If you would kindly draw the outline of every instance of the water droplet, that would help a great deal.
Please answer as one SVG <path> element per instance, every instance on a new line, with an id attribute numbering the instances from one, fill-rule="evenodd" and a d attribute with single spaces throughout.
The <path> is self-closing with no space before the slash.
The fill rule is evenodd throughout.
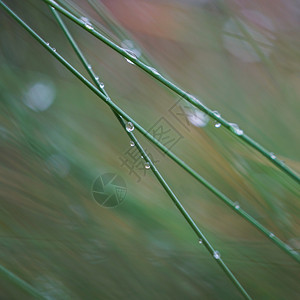
<path id="1" fill-rule="evenodd" d="M 276 155 L 272 152 L 270 154 L 271 159 L 276 159 Z"/>
<path id="2" fill-rule="evenodd" d="M 126 53 L 131 57 L 129 58 L 125 57 L 125 58 L 127 62 L 134 65 L 134 62 L 133 61 L 137 59 L 137 57 L 134 51 L 128 49 L 124 49 Z"/>
<path id="3" fill-rule="evenodd" d="M 221 255 L 220 255 L 219 251 L 214 251 L 213 255 L 215 259 L 220 259 Z"/>
<path id="4" fill-rule="evenodd" d="M 53 51 L 56 52 L 56 48 L 52 48 Z"/>
<path id="5" fill-rule="evenodd" d="M 98 82 L 99 79 L 99 76 L 95 76 L 95 78 Z"/>
<path id="6" fill-rule="evenodd" d="M 202 244 L 203 242 L 201 238 L 199 241 L 199 244 Z"/>
<path id="7" fill-rule="evenodd" d="M 161 74 L 154 68 L 150 67 L 149 66 L 149 70 L 151 70 L 154 74 L 159 75 Z"/>
<path id="8" fill-rule="evenodd" d="M 271 233 L 268 235 L 272 238 L 275 236 L 273 235 L 275 234 Z"/>
<path id="9" fill-rule="evenodd" d="M 231 125 L 230 130 L 237 135 L 239 135 L 239 136 L 243 134 L 244 133 L 242 129 L 240 129 L 238 125 L 234 123 L 229 123 L 230 127 Z"/>
<path id="10" fill-rule="evenodd" d="M 221 115 L 218 111 L 213 111 L 214 116 L 219 118 Z"/>
<path id="11" fill-rule="evenodd" d="M 100 84 L 101 89 L 102 88 L 103 89 L 105 85 L 104 84 L 102 81 Z"/>
<path id="12" fill-rule="evenodd" d="M 132 122 L 128 122 L 126 125 L 126 129 L 128 132 L 132 132 L 134 130 L 134 126 Z"/>
<path id="13" fill-rule="evenodd" d="M 48 42 L 45 44 L 48 46 L 51 44 Z"/>
<path id="14" fill-rule="evenodd" d="M 92 25 L 87 23 L 86 22 L 85 26 L 87 29 L 92 30 L 94 29 Z"/>
<path id="15" fill-rule="evenodd" d="M 130 64 L 134 65 L 134 63 L 130 60 L 127 58 L 124 59 Z"/>
<path id="16" fill-rule="evenodd" d="M 133 41 L 129 40 L 124 40 L 123 42 L 122 40 L 121 46 L 126 52 L 127 54 L 131 56 L 134 60 L 140 57 L 141 55 L 141 50 L 137 47 L 135 45 Z M 125 58 L 128 63 L 133 64 L 135 63 L 131 60 L 127 58 Z"/>
<path id="17" fill-rule="evenodd" d="M 142 159 L 145 157 L 141 156 Z"/>
<path id="18" fill-rule="evenodd" d="M 92 68 L 92 67 L 93 66 L 89 65 L 87 66 L 90 71 Z"/>
<path id="19" fill-rule="evenodd" d="M 136 146 L 135 145 L 134 141 L 130 141 L 130 146 L 132 147 Z"/>
<path id="20" fill-rule="evenodd" d="M 90 22 L 89 19 L 85 17 L 81 17 L 81 19 L 84 23 L 84 25 L 87 29 L 91 30 L 95 28 L 93 26 Z"/>
<path id="21" fill-rule="evenodd" d="M 150 163 L 148 162 L 146 162 L 144 166 L 145 166 L 146 169 L 150 169 Z"/>
<path id="22" fill-rule="evenodd" d="M 213 113 L 216 118 L 220 118 L 221 116 L 221 114 L 217 111 L 213 111 Z M 217 128 L 220 128 L 221 127 L 221 123 L 220 123 L 217 121 L 215 121 L 215 125 L 213 125 Z"/>
<path id="23" fill-rule="evenodd" d="M 234 205 L 235 209 L 240 209 L 240 206 L 238 202 L 235 202 Z"/>
<path id="24" fill-rule="evenodd" d="M 202 102 L 193 95 L 192 94 L 188 94 L 189 98 L 198 103 L 199 104 L 203 105 Z"/>

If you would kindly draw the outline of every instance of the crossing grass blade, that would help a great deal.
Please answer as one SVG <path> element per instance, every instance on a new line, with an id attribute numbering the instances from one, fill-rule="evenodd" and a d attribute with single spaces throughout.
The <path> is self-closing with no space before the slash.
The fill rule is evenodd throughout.
<path id="1" fill-rule="evenodd" d="M 153 172 L 155 176 L 167 193 L 180 212 L 188 223 L 199 239 L 209 252 L 216 260 L 219 265 L 224 271 L 226 275 L 234 284 L 240 292 L 244 297 L 246 299 L 252 299 L 227 266 L 222 259 L 219 253 L 212 246 L 185 209 L 177 197 L 169 186 L 152 161 L 132 131 L 127 131 L 126 124 L 122 118 L 114 111 L 113 111 L 118 120 L 130 139 L 138 149 L 146 164 L 148 164 L 148 168 Z M 79 48 L 63 21 L 58 14 L 54 8 L 50 6 L 50 8 L 54 15 L 59 25 L 68 39 L 77 55 L 83 64 L 85 68 L 91 77 L 98 88 L 109 99 L 107 92 L 105 90 L 104 85 L 99 83 L 99 78 L 95 76 L 90 65 Z"/>
<path id="2" fill-rule="evenodd" d="M 100 87 L 98 79 L 96 84 L 101 88 L 99 89 L 92 84 L 81 74 L 61 56 L 57 53 L 55 49 L 53 48 L 40 37 L 19 18 L 17 20 L 23 27 L 27 29 L 34 38 L 39 42 L 80 80 L 111 107 L 119 120 L 123 125 L 123 122 L 120 116 L 128 122 L 131 122 L 135 127 L 140 132 L 179 165 L 200 182 L 233 210 L 253 225 L 270 240 L 298 262 L 300 262 L 299 254 L 288 245 L 283 242 L 270 231 L 263 226 L 256 220 L 239 207 L 237 208 L 236 204 L 206 180 L 183 161 L 157 140 L 133 119 L 129 116 L 109 98 L 105 91 Z M 92 79 L 95 75 L 91 69 L 88 69 Z M 83 56 L 81 60 L 86 62 Z M 1 1 L 0 3 L 4 5 Z"/>
<path id="3" fill-rule="evenodd" d="M 298 183 L 300 183 L 300 176 L 282 161 L 278 159 L 274 153 L 267 150 L 257 142 L 243 132 L 237 125 L 222 118 L 220 113 L 210 109 L 201 103 L 197 98 L 183 90 L 163 76 L 158 71 L 152 67 L 147 65 L 118 45 L 98 32 L 92 27 L 88 26 L 85 22 L 70 13 L 55 2 L 50 0 L 41 0 L 52 6 L 71 20 L 83 28 L 88 32 L 103 42 L 108 46 L 130 61 L 174 92 L 185 99 L 197 108 L 201 110 L 222 125 L 240 139 L 267 158 L 270 162 L 287 174 Z"/>

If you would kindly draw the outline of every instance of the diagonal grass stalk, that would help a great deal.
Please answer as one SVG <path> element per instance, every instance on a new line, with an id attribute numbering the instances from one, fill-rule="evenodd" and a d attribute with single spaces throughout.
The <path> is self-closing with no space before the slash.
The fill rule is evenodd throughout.
<path id="1" fill-rule="evenodd" d="M 46 300 L 45 299 L 47 298 L 45 297 L 33 287 L 22 279 L 17 276 L 3 266 L 1 264 L 0 266 L 0 271 L 3 277 L 5 277 L 12 282 L 21 288 L 36 299 Z"/>
<path id="2" fill-rule="evenodd" d="M 55 49 L 53 48 L 38 35 L 23 21 L 17 16 L 0 0 L 0 3 L 7 11 L 14 18 L 43 46 L 71 72 L 79 79 L 98 96 L 108 104 L 113 110 L 118 118 L 121 116 L 127 121 L 133 123 L 136 129 L 142 133 L 145 137 L 153 143 L 185 170 L 189 173 L 206 187 L 231 208 L 241 216 L 253 225 L 273 242 L 298 262 L 300 262 L 299 254 L 281 240 L 238 206 L 230 199 L 221 192 L 190 167 L 151 135 L 141 126 L 113 102 L 110 99 L 104 89 L 104 93 L 100 85 L 100 90 L 92 84 L 81 74 L 61 56 L 57 53 Z M 90 68 L 88 68 L 90 74 L 94 75 Z M 95 81 L 99 83 L 98 80 Z"/>
<path id="3" fill-rule="evenodd" d="M 131 140 L 132 140 L 142 156 L 145 160 L 145 162 L 152 171 L 171 199 L 197 236 L 209 252 L 216 260 L 225 273 L 238 289 L 245 298 L 246 299 L 251 299 L 251 298 L 227 266 L 223 261 L 218 251 L 215 250 L 195 223 L 188 213 L 184 208 L 181 203 L 158 170 L 149 157 L 137 139 L 132 131 L 126 130 L 126 124 L 123 120 L 121 116 L 114 112 L 119 121 L 120 121 L 121 125 Z M 50 8 L 54 15 L 61 28 L 68 39 L 77 55 L 92 78 L 95 83 L 102 92 L 108 97 L 109 97 L 105 90 L 103 84 L 100 84 L 98 79 L 92 71 L 92 69 L 70 33 L 63 21 L 58 14 L 54 8 L 50 6 Z"/>
<path id="4" fill-rule="evenodd" d="M 45 2 L 56 8 L 60 12 L 94 36 L 103 42 L 108 46 L 132 62 L 171 90 L 185 99 L 193 105 L 204 112 L 233 133 L 251 147 L 259 152 L 280 169 L 287 174 L 297 182 L 300 183 L 300 176 L 293 170 L 275 156 L 274 153 L 267 150 L 257 142 L 247 135 L 235 124 L 229 122 L 223 118 L 219 113 L 208 108 L 192 95 L 183 90 L 160 74 L 157 70 L 147 65 L 138 59 L 138 58 L 122 48 L 101 34 L 88 24 L 78 18 L 60 6 L 53 0 L 42 0 Z"/>
<path id="5" fill-rule="evenodd" d="M 198 174 L 187 165 L 186 166 L 190 174 L 211 191 L 220 199 L 232 209 L 236 212 L 242 217 L 249 222 L 265 235 L 269 239 L 270 239 L 278 245 L 284 250 L 289 253 L 297 254 L 289 246 L 284 243 L 279 239 L 271 232 L 240 208 L 239 204 L 238 204 L 227 197 Z M 116 36 L 122 40 L 127 40 L 134 41 L 135 46 L 137 43 L 133 38 L 113 17 L 102 2 L 100 2 L 93 0 L 88 0 L 89 4 L 93 7 L 100 17 L 103 18 L 112 31 L 114 32 Z M 153 67 L 154 64 L 152 59 L 147 52 L 145 56 L 145 51 L 143 50 L 139 59 L 142 60 Z M 175 160 L 177 157 L 171 152 L 166 154 L 170 154 L 172 159 Z M 175 161 L 178 165 L 182 166 L 182 161 Z M 165 78 L 167 76 L 164 74 Z M 158 146 L 155 142 L 154 144 Z"/>

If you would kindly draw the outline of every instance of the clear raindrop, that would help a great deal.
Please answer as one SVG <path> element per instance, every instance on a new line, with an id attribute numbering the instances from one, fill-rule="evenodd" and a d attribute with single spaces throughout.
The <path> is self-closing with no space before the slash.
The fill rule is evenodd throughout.
<path id="1" fill-rule="evenodd" d="M 217 117 L 219 118 L 221 115 L 218 111 L 213 111 L 213 114 Z"/>
<path id="2" fill-rule="evenodd" d="M 134 141 L 130 141 L 130 146 L 132 147 L 136 146 L 135 145 Z"/>
<path id="3" fill-rule="evenodd" d="M 133 58 L 133 62 L 131 59 L 125 58 L 128 63 L 133 64 L 134 64 L 134 60 L 139 58 L 141 55 L 141 50 L 135 45 L 133 41 L 129 40 L 124 40 L 123 42 L 122 40 L 121 46 L 126 52 L 129 56 Z"/>
<path id="4" fill-rule="evenodd" d="M 150 69 L 154 74 L 159 75 L 161 74 L 154 68 L 153 67 L 149 67 L 149 71 Z"/>
<path id="5" fill-rule="evenodd" d="M 235 209 L 240 209 L 240 206 L 238 202 L 235 202 L 234 205 Z"/>
<path id="6" fill-rule="evenodd" d="M 129 63 L 134 65 L 134 62 L 133 61 L 137 59 L 137 57 L 134 51 L 128 49 L 124 49 L 126 53 L 130 56 L 131 59 L 129 59 L 125 57 L 125 60 Z"/>
<path id="7" fill-rule="evenodd" d="M 218 252 L 220 251 L 214 251 L 213 255 L 215 259 L 220 259 L 221 257 L 220 253 Z"/>
<path id="8" fill-rule="evenodd" d="M 276 159 L 276 155 L 272 152 L 270 154 L 271 159 Z"/>
<path id="9" fill-rule="evenodd" d="M 201 238 L 199 241 L 199 244 L 202 244 L 203 242 Z"/>
<path id="10" fill-rule="evenodd" d="M 272 238 L 275 236 L 273 235 L 275 234 L 271 233 L 268 235 Z"/>
<path id="11" fill-rule="evenodd" d="M 239 135 L 239 136 L 243 134 L 244 133 L 242 129 L 240 129 L 238 125 L 234 123 L 230 123 L 231 128 L 230 126 L 231 131 L 237 135 Z"/>
<path id="12" fill-rule="evenodd" d="M 145 169 L 150 169 L 150 163 L 148 162 L 146 162 L 144 166 L 145 166 Z"/>
<path id="13" fill-rule="evenodd" d="M 102 81 L 100 84 L 101 89 L 102 88 L 103 89 L 105 85 L 104 84 Z"/>
<path id="14" fill-rule="evenodd" d="M 90 30 L 94 29 L 94 28 L 89 19 L 85 17 L 81 17 L 81 19 L 84 23 L 85 27 Z"/>
<path id="15" fill-rule="evenodd" d="M 213 125 L 217 128 L 220 128 L 221 127 L 221 123 L 215 123 L 215 125 Z"/>
<path id="16" fill-rule="evenodd" d="M 128 122 L 126 125 L 126 129 L 128 132 L 132 132 L 134 130 L 134 126 L 132 122 Z"/>

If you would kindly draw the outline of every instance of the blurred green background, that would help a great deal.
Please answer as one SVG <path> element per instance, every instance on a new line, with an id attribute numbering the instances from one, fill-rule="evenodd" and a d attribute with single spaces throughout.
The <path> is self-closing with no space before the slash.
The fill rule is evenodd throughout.
<path id="1" fill-rule="evenodd" d="M 48 299 L 241 299 L 240 294 L 198 240 L 151 172 L 140 167 L 140 161 L 136 162 L 134 172 L 122 163 L 130 146 L 128 137 L 109 108 L 73 76 L 10 17 L 0 8 L 0 69 L 1 123 L 0 131 L 1 151 L 0 261 L 3 266 L 33 286 Z M 225 119 L 238 124 L 245 132 L 279 157 L 295 170 L 300 171 L 299 154 L 300 34 L 300 3 L 293 0 L 256 1 L 220 0 L 183 1 L 109 0 L 103 1 L 59 1 L 87 18 L 99 29 L 121 45 L 132 45 L 128 41 L 137 41 L 134 51 L 148 53 L 156 68 L 185 90 L 196 96 L 209 108 L 219 111 Z M 67 19 L 63 18 L 114 101 L 147 130 L 160 123 L 174 136 L 180 138 L 171 150 L 280 238 L 298 251 L 300 247 L 299 188 L 295 182 L 223 128 L 215 128 L 215 123 L 194 110 L 178 97 L 146 74 Z M 149 143 L 135 130 L 136 135 L 154 159 L 158 168 L 188 211 L 253 299 L 300 299 L 300 266 L 284 253 Z M 12 0 L 5 2 L 53 47 L 79 70 L 86 74 L 45 3 L 39 0 L 22 1 Z M 122 204 L 112 209 L 102 207 L 95 202 L 91 194 L 93 182 L 98 176 L 108 172 L 120 175 L 127 184 L 127 195 Z M 0 281 L 0 299 L 32 299 L 29 295 L 3 276 Z M 126 39 L 116 32 L 116 23 L 111 27 L 105 16 L 112 16 L 129 35 Z M 244 25 L 247 35 L 240 31 L 238 23 Z"/>

